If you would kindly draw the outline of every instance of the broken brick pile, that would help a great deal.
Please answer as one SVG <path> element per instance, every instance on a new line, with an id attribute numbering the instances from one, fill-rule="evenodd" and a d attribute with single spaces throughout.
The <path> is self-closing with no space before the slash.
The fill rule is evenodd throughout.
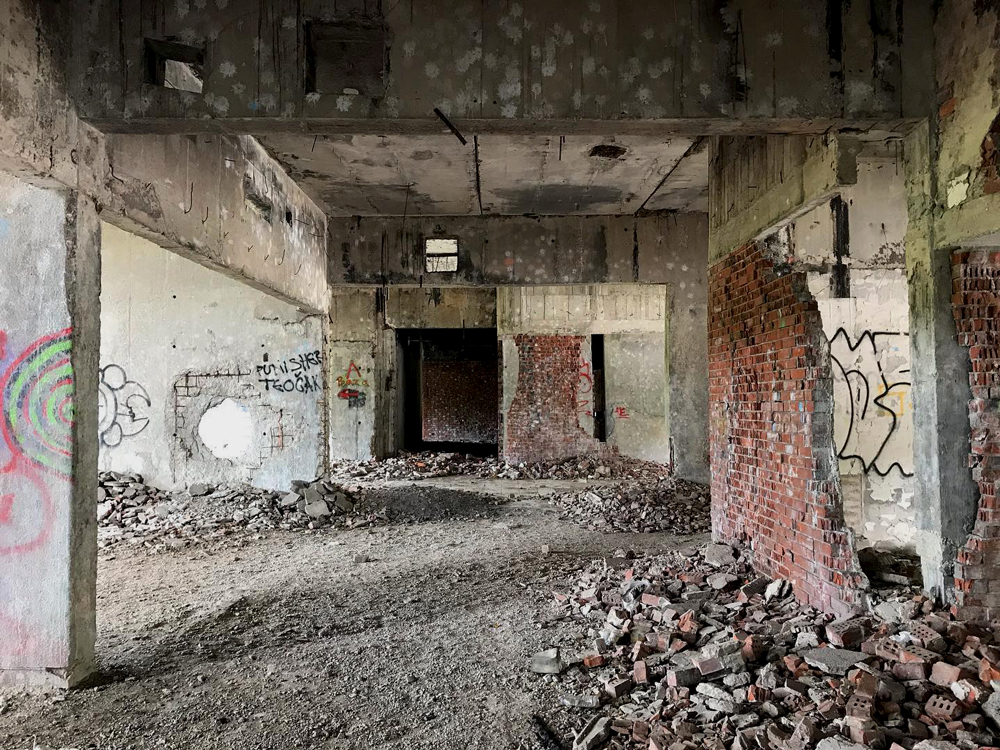
<path id="1" fill-rule="evenodd" d="M 100 474 L 97 510 L 100 546 L 108 547 L 123 541 L 148 546 L 183 546 L 190 542 L 227 536 L 241 529 L 252 531 L 314 529 L 330 526 L 361 527 L 382 520 L 378 515 L 360 512 L 358 489 L 323 480 L 295 481 L 291 492 L 277 492 L 246 486 L 217 488 L 204 484 L 192 484 L 187 491 L 169 492 L 146 485 L 140 475 L 109 472 Z"/>
<path id="2" fill-rule="evenodd" d="M 561 461 L 512 465 L 501 460 L 448 452 L 401 453 L 398 457 L 377 460 L 336 462 L 331 468 L 330 475 L 338 479 L 376 480 L 397 479 L 419 479 L 458 476 L 501 479 L 546 479 L 550 480 L 609 479 L 651 480 L 669 477 L 669 470 L 667 466 L 653 462 L 622 456 L 609 451 L 598 455 L 588 455 Z"/>
<path id="3" fill-rule="evenodd" d="M 562 510 L 561 518 L 598 530 L 635 533 L 664 532 L 683 534 L 706 532 L 711 529 L 710 506 L 710 490 L 708 486 L 671 477 L 666 479 L 596 486 L 583 491 L 554 495 L 550 501 Z"/>
<path id="4" fill-rule="evenodd" d="M 996 746 L 1000 739 L 1000 632 L 962 623 L 917 593 L 874 610 L 893 619 L 884 621 L 875 614 L 838 620 L 798 603 L 787 581 L 763 578 L 730 546 L 715 543 L 702 550 L 633 560 L 626 553 L 590 566 L 570 588 L 554 593 L 560 618 L 580 622 L 586 630 L 577 642 L 559 644 L 534 656 L 530 668 L 561 687 L 561 703 L 580 728 L 573 750 L 641 748 L 652 750 L 751 750 L 849 750 L 869 747 L 887 750 L 967 750 Z"/>

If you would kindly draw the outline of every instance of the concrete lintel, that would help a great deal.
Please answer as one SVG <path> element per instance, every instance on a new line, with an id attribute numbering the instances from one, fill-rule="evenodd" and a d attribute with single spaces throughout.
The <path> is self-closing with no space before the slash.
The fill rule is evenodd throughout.
<path id="1" fill-rule="evenodd" d="M 203 265 L 309 312 L 325 312 L 329 303 L 326 275 L 326 216 L 254 139 L 247 136 L 107 136 L 89 128 L 81 129 L 80 187 L 102 206 L 102 219 Z"/>
<path id="2" fill-rule="evenodd" d="M 799 134 L 819 135 L 849 128 L 861 139 L 874 141 L 903 136 L 920 122 L 915 118 L 882 119 L 722 117 L 646 118 L 609 118 L 604 119 L 582 118 L 520 119 L 498 118 L 454 118 L 453 123 L 467 140 L 475 135 L 514 135 L 675 136 Z M 439 118 L 323 118 L 305 117 L 294 119 L 279 117 L 210 118 L 202 117 L 138 118 L 88 118 L 86 122 L 103 132 L 111 134 L 147 134 L 170 135 L 219 134 L 262 136 L 279 134 L 334 135 L 379 135 L 394 136 L 450 134 Z"/>
<path id="3" fill-rule="evenodd" d="M 962 246 L 977 247 L 994 247 L 1000 245 L 1000 194 L 994 193 L 980 196 L 939 212 L 935 221 L 934 234 L 937 248 L 951 249 Z"/>
<path id="4" fill-rule="evenodd" d="M 710 212 L 709 263 L 714 263 L 736 248 L 752 240 L 760 239 L 830 199 L 857 181 L 857 156 L 863 146 L 856 138 L 832 135 L 819 138 L 794 137 L 757 139 L 752 143 L 723 143 L 713 138 L 710 163 Z M 731 205 L 740 195 L 753 196 L 742 206 Z M 734 145 L 738 151 L 731 159 Z"/>
<path id="5" fill-rule="evenodd" d="M 329 220 L 329 278 L 333 284 L 456 286 L 481 286 L 568 285 L 612 282 L 667 283 L 675 276 L 680 252 L 688 246 L 705 247 L 707 230 L 705 213 L 662 212 L 631 216 L 450 216 L 368 217 Z M 458 272 L 427 273 L 425 269 L 424 239 L 436 236 L 458 238 Z"/>

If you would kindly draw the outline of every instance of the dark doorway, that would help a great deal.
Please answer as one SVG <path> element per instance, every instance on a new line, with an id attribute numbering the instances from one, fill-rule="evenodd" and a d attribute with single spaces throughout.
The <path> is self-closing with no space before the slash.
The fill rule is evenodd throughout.
<path id="1" fill-rule="evenodd" d="M 402 356 L 402 448 L 408 451 L 453 451 L 483 455 L 496 455 L 498 446 L 499 363 L 496 329 L 425 329 L 421 330 L 397 330 L 397 338 Z"/>

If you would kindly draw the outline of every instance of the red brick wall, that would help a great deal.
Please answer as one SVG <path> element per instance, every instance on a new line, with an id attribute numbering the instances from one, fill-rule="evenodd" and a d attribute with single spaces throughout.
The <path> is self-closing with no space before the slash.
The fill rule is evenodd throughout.
<path id="1" fill-rule="evenodd" d="M 975 621 L 990 621 L 1000 617 L 1000 505 L 997 491 L 1000 486 L 1000 252 L 983 250 L 955 253 L 953 257 L 953 308 L 960 344 L 969 348 L 971 367 L 970 377 L 971 395 L 969 410 L 971 433 L 969 464 L 980 493 L 976 523 L 963 549 L 959 550 L 955 572 L 956 600 L 962 617 Z"/>
<path id="2" fill-rule="evenodd" d="M 597 451 L 601 444 L 579 426 L 578 391 L 581 381 L 580 367 L 583 338 L 578 336 L 546 336 L 516 335 L 515 340 L 518 352 L 518 371 L 515 395 L 505 417 L 505 433 L 504 458 L 512 463 L 560 460 Z"/>
<path id="3" fill-rule="evenodd" d="M 497 361 L 424 361 L 422 365 L 422 440 L 432 442 L 497 443 L 498 425 Z"/>
<path id="4" fill-rule="evenodd" d="M 755 565 L 763 573 L 793 581 L 798 598 L 825 611 L 843 613 L 858 606 L 866 580 L 859 571 L 844 520 L 833 441 L 833 395 L 829 356 L 818 309 L 802 273 L 779 274 L 757 243 L 737 250 L 710 268 L 709 373 L 713 531 L 719 539 L 749 541 L 754 551 Z"/>

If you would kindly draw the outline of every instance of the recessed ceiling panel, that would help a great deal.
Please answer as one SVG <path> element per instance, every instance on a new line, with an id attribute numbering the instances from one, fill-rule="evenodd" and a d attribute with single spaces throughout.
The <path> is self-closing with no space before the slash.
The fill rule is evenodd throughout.
<path id="1" fill-rule="evenodd" d="M 643 137 L 605 138 L 582 136 L 483 136 L 479 138 L 480 168 L 484 212 L 506 214 L 633 214 L 656 189 L 665 176 L 673 169 L 691 144 L 691 140 L 684 138 L 651 138 Z"/>
<path id="2" fill-rule="evenodd" d="M 475 160 L 472 145 L 464 146 L 452 135 L 430 136 L 329 136 L 269 135 L 261 140 L 306 192 L 319 201 L 332 216 L 375 215 L 461 215 L 479 212 L 475 183 Z"/>

